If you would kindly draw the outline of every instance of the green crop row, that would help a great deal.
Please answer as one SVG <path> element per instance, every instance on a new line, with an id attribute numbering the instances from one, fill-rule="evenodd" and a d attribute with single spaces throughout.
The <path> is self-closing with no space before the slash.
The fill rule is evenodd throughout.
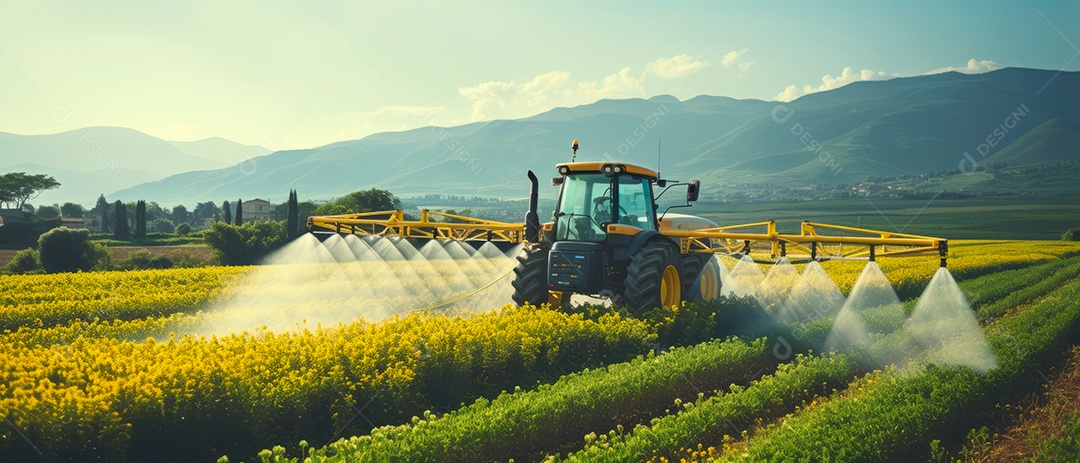
<path id="1" fill-rule="evenodd" d="M 765 338 L 750 344 L 734 339 L 725 342 L 715 341 L 689 347 L 673 349 L 661 355 L 649 355 L 629 362 L 568 375 L 549 385 L 542 385 L 533 390 L 503 394 L 491 401 L 483 400 L 439 417 L 428 414 L 413 419 L 411 424 L 378 428 L 368 435 L 344 439 L 312 452 L 309 461 L 394 462 L 422 461 L 461 462 L 504 460 L 512 458 L 538 458 L 544 451 L 578 441 L 590 431 L 634 424 L 670 406 L 677 399 L 688 399 L 731 383 L 745 381 L 756 372 L 776 362 L 768 352 Z"/>
<path id="2" fill-rule="evenodd" d="M 772 418 L 787 411 L 801 403 L 805 404 L 818 395 L 826 395 L 852 378 L 857 372 L 856 363 L 841 354 L 822 357 L 799 356 L 794 362 L 780 365 L 774 374 L 765 376 L 746 387 L 733 386 L 730 392 L 689 403 L 676 414 L 653 420 L 651 426 L 639 425 L 631 434 L 619 435 L 613 432 L 609 435 L 589 436 L 585 448 L 568 456 L 563 462 L 620 462 L 653 460 L 661 457 L 672 458 L 685 449 L 691 449 L 703 442 L 720 440 L 727 433 L 738 434 L 740 430 L 750 427 L 755 420 Z M 554 457 L 551 461 L 561 461 Z"/>
<path id="3" fill-rule="evenodd" d="M 960 285 L 971 295 L 980 317 L 986 319 L 999 317 L 1012 309 L 1035 300 L 1042 295 L 1060 286 L 1080 274 L 1080 257 L 1074 257 L 1025 269 L 1011 271 L 989 278 L 977 279 L 978 285 Z"/>
<path id="4" fill-rule="evenodd" d="M 1074 333 L 1080 319 L 1080 279 L 1074 279 L 1025 309 L 998 321 L 987 330 L 990 344 L 997 356 L 999 367 L 982 376 L 967 368 L 931 365 L 921 372 L 891 371 L 871 375 L 851 387 L 843 398 L 791 416 L 770 426 L 766 432 L 750 440 L 746 448 L 728 458 L 735 461 L 881 461 L 901 458 L 911 460 L 926 458 L 932 438 L 938 436 L 962 436 L 965 430 L 953 423 L 964 423 L 999 400 L 1012 398 L 1030 387 L 1036 369 L 1044 366 L 1061 343 Z"/>
<path id="5" fill-rule="evenodd" d="M 1000 299 L 1009 293 L 1008 286 L 1002 285 L 1003 281 L 1024 280 L 1037 281 L 1055 274 L 1059 270 L 1077 261 L 1076 257 L 1053 260 L 1049 262 L 1018 269 L 1004 270 L 985 277 L 967 279 L 960 283 L 974 308 Z"/>

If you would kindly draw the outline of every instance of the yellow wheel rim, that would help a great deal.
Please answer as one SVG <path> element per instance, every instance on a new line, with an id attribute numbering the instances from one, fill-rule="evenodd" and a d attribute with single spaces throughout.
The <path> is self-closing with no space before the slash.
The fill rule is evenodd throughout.
<path id="1" fill-rule="evenodd" d="M 660 287 L 660 301 L 663 307 L 669 307 L 680 304 L 681 299 L 681 283 L 679 273 L 677 269 L 674 265 L 668 265 L 664 270 Z"/>
<path id="2" fill-rule="evenodd" d="M 714 300 L 719 294 L 719 276 L 717 273 L 716 267 L 710 262 L 704 268 L 701 275 L 700 283 L 701 296 L 703 300 L 708 301 Z"/>

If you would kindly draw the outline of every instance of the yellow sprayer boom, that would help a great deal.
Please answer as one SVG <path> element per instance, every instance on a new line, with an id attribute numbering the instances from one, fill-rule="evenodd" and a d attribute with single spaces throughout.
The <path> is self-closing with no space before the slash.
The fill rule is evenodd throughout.
<path id="1" fill-rule="evenodd" d="M 803 221 L 800 234 L 778 233 L 775 221 L 762 222 L 691 230 L 661 229 L 660 234 L 679 240 L 681 253 L 712 253 L 730 255 L 767 251 L 774 257 L 808 258 L 813 260 L 858 259 L 874 260 L 880 257 L 900 257 L 940 255 L 944 267 L 947 254 L 947 239 Z M 315 216 L 307 218 L 310 231 L 418 239 L 441 239 L 461 241 L 485 241 L 519 243 L 524 241 L 525 224 L 486 220 L 434 211 L 422 210 L 419 220 L 406 220 L 404 212 L 399 210 L 329 216 Z M 838 234 L 820 234 L 818 230 L 829 230 Z"/>
<path id="2" fill-rule="evenodd" d="M 507 223 L 423 210 L 418 220 L 407 220 L 402 210 L 308 218 L 310 231 L 411 239 L 434 239 L 512 244 L 523 243 L 515 272 L 513 301 L 519 304 L 564 303 L 568 295 L 577 294 L 619 300 L 639 313 L 654 307 L 667 307 L 685 300 L 710 300 L 722 294 L 722 271 L 713 254 L 744 256 L 767 253 L 774 259 L 793 257 L 814 260 L 841 259 L 939 255 L 944 268 L 949 247 L 944 239 L 803 221 L 799 234 L 780 234 L 774 221 L 720 227 L 706 218 L 670 213 L 671 208 L 688 207 L 699 198 L 700 181 L 684 182 L 662 179 L 655 170 L 620 162 L 572 162 L 555 165 L 558 175 L 551 182 L 561 189 L 551 222 L 540 224 L 538 212 L 538 179 L 532 171 L 527 172 L 531 188 L 525 223 Z M 660 212 L 659 198 L 676 186 L 686 186 L 685 205 L 673 205 Z"/>

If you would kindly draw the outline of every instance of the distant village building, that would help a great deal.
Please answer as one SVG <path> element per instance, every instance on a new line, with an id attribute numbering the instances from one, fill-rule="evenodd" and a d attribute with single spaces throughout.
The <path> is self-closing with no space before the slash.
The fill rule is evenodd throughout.
<path id="1" fill-rule="evenodd" d="M 242 203 L 243 207 L 243 221 L 246 222 L 252 221 L 259 222 L 267 222 L 273 220 L 272 213 L 273 207 L 270 202 L 260 199 L 249 200 Z"/>
<path id="2" fill-rule="evenodd" d="M 7 223 L 16 223 L 25 221 L 25 216 L 24 212 L 18 209 L 0 209 L 0 225 Z"/>
<path id="3" fill-rule="evenodd" d="M 73 229 L 79 229 L 86 228 L 85 223 L 85 218 L 62 218 L 61 226 Z"/>

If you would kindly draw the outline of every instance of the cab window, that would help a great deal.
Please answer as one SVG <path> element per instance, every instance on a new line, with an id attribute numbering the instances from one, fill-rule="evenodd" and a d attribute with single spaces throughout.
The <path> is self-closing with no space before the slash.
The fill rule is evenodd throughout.
<path id="1" fill-rule="evenodd" d="M 622 224 L 631 225 L 647 230 L 655 229 L 654 211 L 650 183 L 648 179 L 630 175 L 620 175 L 618 181 L 617 222 Z"/>

